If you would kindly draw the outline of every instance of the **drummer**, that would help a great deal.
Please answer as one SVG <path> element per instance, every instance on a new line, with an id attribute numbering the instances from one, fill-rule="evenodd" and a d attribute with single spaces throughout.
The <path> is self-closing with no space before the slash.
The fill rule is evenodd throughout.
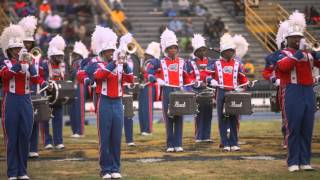
<path id="1" fill-rule="evenodd" d="M 161 44 L 162 50 L 165 55 L 166 56 L 159 61 L 154 60 L 152 63 L 153 68 L 150 71 L 149 80 L 152 82 L 156 82 L 160 83 L 163 87 L 162 95 L 163 113 L 163 117 L 166 125 L 167 145 L 166 152 L 181 152 L 185 150 L 182 147 L 183 121 L 183 116 L 168 116 L 169 95 L 170 93 L 181 89 L 185 85 L 192 85 L 192 81 L 187 72 L 185 62 L 183 59 L 178 56 L 178 51 L 179 53 L 177 38 L 173 31 L 166 29 L 161 36 Z"/>
<path id="2" fill-rule="evenodd" d="M 139 110 L 138 114 L 139 118 L 140 128 L 141 135 L 146 136 L 151 135 L 152 131 L 153 115 L 153 103 L 156 99 L 157 95 L 159 94 L 157 91 L 157 84 L 152 83 L 145 86 L 140 90 L 139 97 Z M 154 59 L 154 61 L 159 61 L 161 49 L 160 51 L 160 44 L 156 42 L 151 42 L 148 46 L 145 52 L 143 64 L 141 69 L 141 73 L 140 80 L 144 83 L 148 83 L 148 72 L 151 67 L 151 63 Z"/>
<path id="3" fill-rule="evenodd" d="M 238 142 L 238 123 L 239 117 L 232 115 L 228 115 L 223 114 L 223 108 L 224 96 L 225 92 L 231 91 L 235 89 L 238 85 L 247 83 L 248 81 L 242 70 L 240 62 L 234 59 L 235 55 L 235 45 L 233 39 L 230 34 L 226 33 L 221 37 L 220 42 L 220 46 L 221 58 L 212 65 L 210 69 L 214 71 L 213 78 L 207 78 L 208 85 L 213 86 L 221 86 L 217 88 L 216 99 L 220 138 L 221 140 L 221 147 L 226 151 L 239 151 L 240 149 Z M 230 132 L 228 137 L 228 128 Z"/>
<path id="4" fill-rule="evenodd" d="M 84 135 L 85 115 L 85 98 L 87 93 L 87 89 L 84 83 L 78 82 L 76 77 L 77 73 L 81 68 L 82 60 L 83 62 L 87 58 L 89 53 L 85 45 L 80 41 L 79 41 L 75 43 L 71 57 L 72 59 L 71 70 L 70 75 L 72 81 L 75 82 L 76 89 L 75 93 L 75 97 L 76 97 L 70 105 L 69 108 L 70 121 L 71 125 L 72 133 L 71 137 L 76 138 L 82 137 Z"/>
<path id="5" fill-rule="evenodd" d="M 198 34 L 194 34 L 192 41 L 192 45 L 194 50 L 193 52 L 194 58 L 188 61 L 188 71 L 192 74 L 193 78 L 199 81 L 205 82 L 205 78 L 208 76 L 212 76 L 212 71 L 208 70 L 208 64 L 212 64 L 214 61 L 206 57 L 207 53 L 207 48 L 205 44 L 205 40 L 202 35 Z M 195 118 L 195 142 L 212 142 L 211 135 L 211 131 L 212 111 L 213 107 L 212 103 L 208 104 L 199 104 L 199 112 Z M 205 85 L 198 88 L 194 87 L 193 89 L 198 92 L 205 90 Z"/>
<path id="6" fill-rule="evenodd" d="M 64 50 L 66 45 L 64 39 L 59 35 L 57 35 L 49 42 L 48 55 L 49 60 L 43 61 L 42 66 L 44 74 L 45 79 L 49 81 L 65 80 L 65 71 L 64 54 Z M 49 122 L 43 122 L 43 135 L 45 142 L 45 149 L 53 149 L 53 143 L 55 148 L 59 150 L 64 148 L 63 139 L 63 105 L 52 105 L 52 113 L 53 117 L 52 120 L 53 138 L 53 142 L 49 130 Z"/>
<path id="7" fill-rule="evenodd" d="M 34 50 L 36 43 L 35 45 L 34 33 L 36 29 L 37 25 L 37 18 L 33 16 L 29 16 L 22 18 L 19 23 L 19 24 L 25 32 L 25 37 L 23 41 L 24 46 L 30 54 Z M 32 129 L 32 133 L 30 141 L 29 152 L 29 157 L 31 158 L 35 158 L 39 157 L 38 149 L 39 129 L 39 123 L 34 121 Z M 39 75 L 40 65 L 41 52 L 38 53 L 40 53 L 37 57 L 33 57 L 33 62 L 32 62 L 36 70 Z M 33 84 L 31 87 L 32 93 L 32 95 L 36 95 L 37 91 L 40 89 L 38 85 Z"/>
<path id="8" fill-rule="evenodd" d="M 24 46 L 22 40 L 24 39 L 25 33 L 21 26 L 10 24 L 10 26 L 5 28 L 0 37 L 1 47 L 6 58 L 5 60 L 1 61 L 0 68 L 0 73 L 3 84 L 3 88 L 2 115 L 2 121 L 4 136 L 4 140 L 6 148 L 7 172 L 8 179 L 29 179 L 27 172 L 27 161 L 29 149 L 29 144 L 33 123 L 33 115 L 32 104 L 30 94 L 30 83 L 40 83 L 36 69 L 32 64 L 32 58 L 26 49 L 21 50 Z"/>

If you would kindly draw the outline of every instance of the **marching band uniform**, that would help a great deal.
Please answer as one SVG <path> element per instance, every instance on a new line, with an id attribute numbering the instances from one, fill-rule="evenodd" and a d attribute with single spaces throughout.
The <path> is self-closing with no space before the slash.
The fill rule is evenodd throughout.
<path id="1" fill-rule="evenodd" d="M 183 151 L 182 145 L 183 123 L 183 116 L 174 116 L 172 117 L 168 116 L 169 98 L 169 94 L 180 89 L 185 85 L 191 85 L 192 81 L 188 74 L 187 74 L 185 62 L 182 58 L 177 57 L 173 59 L 167 56 L 166 56 L 159 61 L 153 61 L 152 64 L 154 72 L 150 71 L 151 75 L 149 76 L 149 80 L 154 83 L 156 77 L 159 84 L 163 85 L 162 94 L 162 103 L 163 117 L 165 121 L 167 138 L 167 152 L 179 152 Z M 162 50 L 165 54 L 166 51 L 174 46 L 178 47 L 176 35 L 170 30 L 166 29 L 161 36 L 161 44 Z"/>
<path id="2" fill-rule="evenodd" d="M 45 79 L 47 80 L 51 80 L 55 81 L 60 80 L 65 80 L 65 63 L 60 60 L 60 62 L 56 62 L 54 59 L 55 56 L 64 56 L 64 50 L 66 45 L 64 40 L 61 36 L 57 35 L 50 41 L 49 45 L 48 54 L 49 60 L 45 61 L 43 61 L 42 66 L 44 74 Z M 53 138 L 53 142 L 55 146 L 56 149 L 64 149 L 63 140 L 63 106 L 61 105 L 55 105 L 53 106 L 52 107 L 52 113 L 53 117 L 52 120 Z M 44 122 L 43 125 L 43 135 L 45 143 L 45 148 L 48 149 L 54 148 L 52 146 L 52 136 L 50 135 L 49 128 L 49 122 Z"/>
<path id="3" fill-rule="evenodd" d="M 75 94 L 75 98 L 69 107 L 70 120 L 72 132 L 73 133 L 72 137 L 80 137 L 84 135 L 85 115 L 85 98 L 87 93 L 87 89 L 84 83 L 78 82 L 76 77 L 79 70 L 81 70 L 81 63 L 87 58 L 89 53 L 87 49 L 83 43 L 81 42 L 76 42 L 74 46 L 73 53 L 79 55 L 77 56 L 81 59 L 74 59 L 72 63 L 71 70 L 71 79 L 75 82 L 76 88 Z"/>
<path id="4" fill-rule="evenodd" d="M 156 88 L 157 84 L 151 83 L 150 84 L 148 80 L 148 73 L 151 68 L 152 64 L 150 63 L 153 61 L 159 61 L 160 55 L 160 44 L 155 42 L 151 42 L 148 46 L 145 52 L 145 54 L 151 58 L 152 59 L 146 59 L 146 56 L 144 62 L 142 66 L 142 77 L 141 77 L 144 83 L 149 83 L 145 86 L 140 90 L 138 102 L 139 104 L 139 109 L 138 113 L 140 126 L 140 131 L 142 135 L 148 135 L 152 133 L 153 113 L 153 102 L 155 101 L 156 97 Z"/>
<path id="5" fill-rule="evenodd" d="M 278 103 L 281 111 L 282 119 L 281 131 L 284 138 L 283 139 L 283 148 L 286 149 L 287 147 L 287 139 L 288 135 L 287 124 L 287 120 L 284 111 L 283 90 L 286 89 L 282 86 L 280 86 L 280 79 L 279 75 L 276 70 L 276 66 L 277 62 L 282 56 L 281 49 L 285 48 L 283 47 L 285 42 L 284 32 L 286 28 L 287 29 L 288 25 L 288 21 L 285 21 L 280 24 L 279 29 L 277 33 L 276 39 L 277 45 L 279 50 L 277 50 L 270 54 L 265 58 L 266 63 L 265 68 L 262 73 L 264 79 L 268 80 L 274 85 L 277 87 L 277 96 L 276 94 L 277 100 L 277 105 Z"/>
<path id="6" fill-rule="evenodd" d="M 296 12 L 289 16 L 289 24 L 287 32 L 285 36 L 288 43 L 288 48 L 286 48 L 282 51 L 283 57 L 277 63 L 277 69 L 280 75 L 280 83 L 285 87 L 284 91 L 284 111 L 288 121 L 288 129 L 289 133 L 288 138 L 288 154 L 287 161 L 288 169 L 291 173 L 300 169 L 305 170 L 314 170 L 310 165 L 311 153 L 311 143 L 313 130 L 315 109 L 315 97 L 313 89 L 314 80 L 312 72 L 313 66 L 320 67 L 320 59 L 319 52 L 312 54 L 307 51 L 298 49 L 297 45 L 300 40 L 300 46 L 304 46 L 301 40 L 304 36 L 303 34 L 306 24 L 304 14 Z"/>
<path id="7" fill-rule="evenodd" d="M 7 176 L 12 179 L 30 179 L 27 175 L 27 161 L 29 149 L 29 143 L 32 130 L 33 120 L 33 112 L 30 91 L 30 83 L 41 83 L 37 73 L 33 65 L 29 65 L 23 58 L 24 54 L 28 51 L 20 49 L 23 47 L 23 40 L 25 33 L 21 27 L 22 26 L 10 24 L 10 26 L 4 29 L 0 38 L 1 47 L 7 59 L 2 62 L 0 72 L 3 83 L 3 90 L 4 96 L 2 106 L 2 124 L 4 135 L 4 140 L 7 152 Z M 19 56 L 19 63 L 18 61 L 17 52 L 20 51 Z"/>
<path id="8" fill-rule="evenodd" d="M 205 82 L 205 78 L 212 75 L 212 71 L 211 71 L 207 69 L 209 63 L 214 63 L 206 57 L 204 57 L 200 58 L 196 56 L 196 51 L 201 49 L 199 48 L 205 48 L 206 50 L 205 39 L 199 34 L 194 34 L 194 36 L 192 39 L 192 45 L 194 50 L 193 54 L 195 58 L 194 58 L 188 62 L 188 69 L 190 69 L 190 72 L 194 79 L 198 81 L 200 81 Z M 210 139 L 211 133 L 211 129 L 212 113 L 213 105 L 211 104 L 199 104 L 199 112 L 195 118 L 195 138 L 196 142 L 206 141 L 207 142 L 212 142 L 211 137 Z M 193 90 L 199 92 L 200 92 L 204 89 L 201 87 L 198 88 L 194 87 Z"/>
<path id="9" fill-rule="evenodd" d="M 240 150 L 238 143 L 238 125 L 239 117 L 234 115 L 229 115 L 228 117 L 223 113 L 224 93 L 233 90 L 240 84 L 244 84 L 248 81 L 246 77 L 242 72 L 241 63 L 233 58 L 229 59 L 231 60 L 227 60 L 221 56 L 220 60 L 216 61 L 211 68 L 214 72 L 213 79 L 208 78 L 207 82 L 212 86 L 221 86 L 217 88 L 216 99 L 217 105 L 217 109 L 219 128 L 220 137 L 221 141 L 221 146 L 222 144 L 224 150 L 228 151 L 232 150 L 235 151 Z M 220 50 L 222 55 L 226 50 L 235 50 L 235 45 L 232 38 L 229 34 L 225 34 L 221 37 L 220 44 Z M 230 134 L 228 138 L 228 128 L 230 130 Z M 222 87 L 227 86 L 229 87 Z"/>
<path id="10" fill-rule="evenodd" d="M 28 52 L 30 53 L 31 49 L 35 47 L 35 41 L 33 36 L 37 25 L 37 21 L 36 17 L 32 16 L 28 16 L 23 18 L 22 18 L 19 23 L 19 24 L 25 32 L 25 37 L 23 40 L 24 46 L 27 47 Z M 29 153 L 29 157 L 32 158 L 39 157 L 38 150 L 39 129 L 39 122 L 34 122 L 33 124 L 31 137 L 30 140 Z M 40 58 L 36 59 L 33 59 L 32 63 L 36 70 L 38 75 L 41 76 L 41 71 L 39 74 L 40 68 Z M 39 89 L 37 84 L 32 84 L 31 87 L 32 95 L 36 95 L 37 90 Z"/>
<path id="11" fill-rule="evenodd" d="M 99 140 L 99 147 L 100 155 L 99 162 L 103 179 L 112 178 L 121 178 L 120 169 L 121 136 L 122 135 L 123 117 L 123 107 L 121 98 L 123 90 L 123 83 L 126 82 L 133 83 L 133 75 L 130 67 L 126 64 L 118 64 L 114 61 L 108 63 L 106 67 L 99 67 L 98 69 L 94 74 L 95 81 L 99 81 L 102 83 L 97 84 L 97 88 L 101 88 L 101 93 L 97 105 L 97 124 Z M 92 40 L 99 53 L 108 50 L 116 50 L 117 36 L 110 28 L 97 27 L 95 32 L 93 33 Z M 114 60 L 118 60 L 118 52 L 115 52 L 113 56 Z"/>

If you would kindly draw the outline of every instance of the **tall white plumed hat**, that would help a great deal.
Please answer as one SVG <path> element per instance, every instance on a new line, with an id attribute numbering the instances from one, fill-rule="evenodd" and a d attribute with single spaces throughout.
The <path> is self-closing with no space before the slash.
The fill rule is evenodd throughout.
<path id="1" fill-rule="evenodd" d="M 288 32 L 289 24 L 288 20 L 282 22 L 280 22 L 276 37 L 276 42 L 278 49 L 281 49 L 281 45 L 283 41 L 284 42 Z"/>
<path id="2" fill-rule="evenodd" d="M 19 25 L 10 24 L 9 26 L 4 29 L 0 37 L 0 45 L 6 58 L 8 58 L 7 51 L 7 50 L 11 48 L 15 48 L 20 47 L 20 48 L 24 47 L 23 42 L 24 37 L 25 39 L 25 33 L 21 26 Z"/>
<path id="3" fill-rule="evenodd" d="M 56 35 L 49 43 L 48 53 L 48 57 L 50 57 L 54 55 L 64 55 L 64 51 L 66 46 L 65 40 L 59 35 Z"/>
<path id="4" fill-rule="evenodd" d="M 240 58 L 241 60 L 244 57 L 248 50 L 249 44 L 246 40 L 242 35 L 235 35 L 234 34 L 233 39 L 235 46 L 235 50 L 236 56 Z"/>
<path id="5" fill-rule="evenodd" d="M 147 49 L 146 48 L 145 53 L 150 55 L 156 58 L 157 59 L 161 58 L 160 57 L 161 52 L 160 47 L 160 43 L 156 42 L 151 42 L 150 44 L 149 42 Z"/>
<path id="6" fill-rule="evenodd" d="M 91 47 L 95 54 L 99 55 L 102 51 L 109 50 L 111 49 L 116 50 L 117 48 L 116 46 L 117 42 L 117 38 L 118 38 L 116 34 L 112 29 L 99 26 L 96 26 L 95 30 L 92 35 L 91 40 Z"/>
<path id="7" fill-rule="evenodd" d="M 25 39 L 24 37 L 23 41 L 35 41 L 34 37 L 34 33 L 37 27 L 37 18 L 34 16 L 28 16 L 23 18 L 19 21 L 18 25 L 19 24 L 22 27 L 25 32 Z"/>
<path id="8" fill-rule="evenodd" d="M 196 50 L 202 47 L 206 47 L 205 42 L 205 38 L 200 34 L 196 34 L 198 33 L 194 34 L 193 39 L 192 37 L 192 42 L 193 52 L 194 54 Z"/>
<path id="9" fill-rule="evenodd" d="M 76 41 L 73 49 L 73 52 L 78 54 L 82 56 L 82 58 L 87 58 L 89 53 L 88 49 L 86 47 L 81 41 L 77 41 L 77 43 Z"/>
<path id="10" fill-rule="evenodd" d="M 289 23 L 288 30 L 286 36 L 286 37 L 298 35 L 299 36 L 304 36 L 304 31 L 306 27 L 306 24 L 305 15 L 296 10 L 289 16 L 288 25 Z"/>
<path id="11" fill-rule="evenodd" d="M 174 45 L 177 46 L 178 46 L 178 40 L 174 32 L 170 30 L 167 27 L 164 32 L 161 34 L 160 38 L 160 42 L 163 54 L 164 52 L 165 54 L 165 50 L 169 47 Z"/>
<path id="12" fill-rule="evenodd" d="M 220 52 L 222 52 L 229 49 L 235 49 L 236 47 L 234 41 L 232 37 L 229 33 L 225 33 L 220 39 Z"/>

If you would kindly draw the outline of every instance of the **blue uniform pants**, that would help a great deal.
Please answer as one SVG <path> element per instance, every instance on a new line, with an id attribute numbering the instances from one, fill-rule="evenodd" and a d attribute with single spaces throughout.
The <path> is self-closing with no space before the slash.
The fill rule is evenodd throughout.
<path id="1" fill-rule="evenodd" d="M 124 117 L 124 131 L 125 135 L 126 143 L 132 143 L 133 141 L 133 119 L 128 117 Z"/>
<path id="2" fill-rule="evenodd" d="M 213 107 L 212 105 L 204 104 L 200 104 L 199 107 L 199 112 L 195 118 L 195 136 L 196 140 L 203 140 L 210 139 L 211 133 L 212 112 Z"/>
<path id="3" fill-rule="evenodd" d="M 288 84 L 285 90 L 285 114 L 287 118 L 288 122 L 288 129 L 289 133 L 288 140 L 288 155 L 287 162 L 288 166 L 297 165 L 309 165 L 311 157 L 311 145 L 312 137 L 314 122 L 314 115 L 316 110 L 315 101 L 315 97 L 314 92 L 312 86 L 305 86 L 297 84 Z"/>
<path id="4" fill-rule="evenodd" d="M 7 164 L 7 173 L 8 177 L 13 177 L 22 176 L 27 174 L 27 163 L 29 148 L 29 142 L 32 130 L 33 120 L 33 112 L 31 99 L 30 95 L 19 95 L 11 93 L 6 93 L 3 99 L 2 108 L 2 124 L 4 132 L 5 140 L 6 144 Z"/>
<path id="5" fill-rule="evenodd" d="M 147 85 L 140 91 L 139 98 L 139 110 L 138 114 L 140 126 L 140 130 L 141 134 L 143 132 L 150 133 L 152 132 L 153 114 L 153 102 L 155 98 L 155 90 L 154 86 L 151 86 Z"/>
<path id="6" fill-rule="evenodd" d="M 224 95 L 227 91 L 223 89 L 218 88 L 217 91 L 216 99 L 217 105 L 217 111 L 219 128 L 220 140 L 222 145 L 225 146 L 238 146 L 238 117 L 234 115 L 227 115 L 227 116 L 223 114 Z M 230 129 L 230 133 L 228 138 L 228 134 L 227 130 Z"/>
<path id="7" fill-rule="evenodd" d="M 38 152 L 38 148 L 39 134 L 39 124 L 38 122 L 34 122 L 32 130 L 31 138 L 30 139 L 30 143 L 29 152 Z"/>
<path id="8" fill-rule="evenodd" d="M 163 99 L 162 100 L 163 118 L 165 122 L 166 127 L 167 143 L 167 147 L 181 147 L 182 145 L 183 124 L 183 117 L 181 116 L 176 116 L 170 117 L 168 116 L 169 96 L 170 93 L 178 90 L 178 88 L 168 87 L 164 86 L 162 91 L 163 95 L 162 94 Z"/>
<path id="9" fill-rule="evenodd" d="M 99 144 L 100 156 L 99 160 L 101 171 L 102 176 L 107 173 L 120 172 L 120 165 L 121 143 L 122 129 L 124 116 L 123 115 L 123 107 L 121 98 L 110 98 L 104 95 L 100 95 L 98 102 L 97 117 L 97 124 L 99 140 Z"/>
<path id="10" fill-rule="evenodd" d="M 52 113 L 53 117 L 52 120 L 53 138 L 54 145 L 64 144 L 63 143 L 63 137 L 62 133 L 63 129 L 63 107 L 61 106 L 54 106 L 53 109 Z M 52 144 L 52 137 L 50 134 L 49 126 L 49 122 L 44 122 L 43 125 L 44 133 L 45 145 Z"/>
<path id="11" fill-rule="evenodd" d="M 75 96 L 76 97 L 73 101 L 69 106 L 70 123 L 71 125 L 72 133 L 75 134 L 83 135 L 84 134 L 85 116 L 85 100 L 87 93 L 87 88 L 83 85 L 85 84 L 78 84 L 77 88 L 75 92 L 76 93 Z"/>

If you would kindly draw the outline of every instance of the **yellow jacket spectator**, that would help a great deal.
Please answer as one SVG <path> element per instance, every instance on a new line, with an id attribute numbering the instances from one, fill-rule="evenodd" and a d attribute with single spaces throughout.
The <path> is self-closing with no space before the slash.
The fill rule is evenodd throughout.
<path id="1" fill-rule="evenodd" d="M 247 74 L 254 74 L 255 69 L 253 64 L 250 62 L 246 62 L 243 66 L 244 72 Z"/>
<path id="2" fill-rule="evenodd" d="M 125 14 L 122 10 L 118 9 L 114 9 L 111 14 L 111 16 L 112 20 L 117 22 L 121 22 L 121 23 L 126 19 Z"/>

